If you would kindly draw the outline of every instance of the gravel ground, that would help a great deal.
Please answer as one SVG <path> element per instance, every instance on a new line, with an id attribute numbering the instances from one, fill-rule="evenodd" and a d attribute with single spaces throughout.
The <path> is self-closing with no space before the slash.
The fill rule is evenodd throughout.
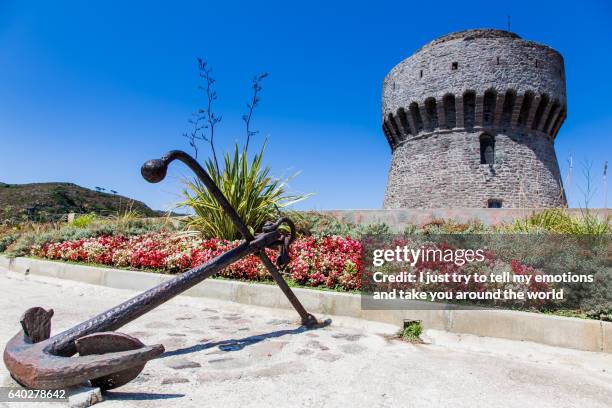
<path id="1" fill-rule="evenodd" d="M 452 334 L 428 330 L 424 337 L 426 344 L 411 344 L 390 338 L 396 327 L 354 319 L 333 317 L 331 326 L 315 330 L 299 328 L 295 312 L 255 307 L 215 300 L 180 296 L 122 328 L 122 332 L 135 336 L 147 344 L 163 343 L 167 351 L 159 358 L 148 363 L 141 375 L 130 383 L 105 395 L 104 407 L 204 406 L 209 407 L 421 407 L 612 407 L 612 355 L 561 349 L 530 343 Z M 37 306 L 54 309 L 53 333 L 69 327 L 121 302 L 136 293 L 73 282 L 18 275 L 0 269 L 1 304 L 0 339 L 2 345 L 19 330 L 19 317 L 28 307 Z M 15 384 L 2 364 L 0 368 L 0 385 L 11 386 Z M 19 403 L 19 407 L 63 406 L 56 403 Z"/>

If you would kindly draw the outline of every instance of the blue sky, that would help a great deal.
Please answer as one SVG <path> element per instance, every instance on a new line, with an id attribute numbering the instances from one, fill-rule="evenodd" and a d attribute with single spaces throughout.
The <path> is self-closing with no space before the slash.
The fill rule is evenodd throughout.
<path id="1" fill-rule="evenodd" d="M 166 182 L 151 186 L 139 176 L 140 163 L 173 148 L 189 149 L 182 133 L 188 130 L 188 116 L 205 101 L 197 90 L 196 57 L 201 56 L 212 63 L 219 97 L 216 111 L 224 117 L 219 127 L 219 149 L 224 150 L 245 137 L 241 117 L 249 97 L 251 76 L 258 72 L 269 71 L 253 126 L 261 131 L 255 142 L 268 138 L 266 161 L 279 178 L 301 171 L 290 183 L 293 192 L 315 192 L 300 208 L 381 208 L 391 152 L 380 129 L 380 96 L 382 79 L 391 68 L 429 40 L 448 32 L 478 27 L 507 28 L 507 15 L 511 15 L 512 29 L 524 38 L 553 46 L 565 56 L 569 115 L 557 138 L 556 147 L 563 174 L 567 174 L 567 159 L 573 156 L 574 174 L 568 193 L 572 207 L 583 201 L 581 163 L 590 160 L 595 191 L 591 207 L 603 205 L 602 170 L 612 151 L 611 67 L 612 7 L 607 1 L 558 2 L 426 1 L 328 2 L 146 2 L 25 2 L 0 0 L 0 182 L 70 181 L 87 187 L 101 186 L 141 200 L 157 209 L 166 209 L 179 199 L 181 177 L 190 173 L 176 165 Z"/>

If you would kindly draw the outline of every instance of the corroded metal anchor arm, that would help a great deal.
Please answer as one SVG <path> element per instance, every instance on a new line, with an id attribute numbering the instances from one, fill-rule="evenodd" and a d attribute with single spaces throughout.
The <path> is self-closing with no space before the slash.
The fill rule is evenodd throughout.
<path id="1" fill-rule="evenodd" d="M 203 168 L 189 155 L 181 151 L 171 151 L 161 159 L 152 160 L 145 163 L 141 170 L 143 177 L 150 182 L 158 182 L 164 179 L 170 162 L 177 159 L 188 165 L 209 190 L 244 237 L 243 243 L 207 262 L 163 283 L 55 336 L 50 337 L 50 320 L 53 314 L 52 310 L 47 311 L 39 307 L 29 309 L 21 319 L 22 330 L 9 341 L 4 352 L 4 362 L 14 379 L 26 387 L 42 389 L 57 389 L 79 384 L 89 380 L 94 385 L 107 389 L 118 387 L 130 381 L 140 373 L 147 361 L 160 355 L 165 350 L 162 345 L 146 346 L 136 338 L 114 331 L 225 268 L 240 259 L 252 254 L 257 255 L 301 317 L 304 325 L 312 326 L 317 324 L 316 318 L 307 312 L 284 280 L 276 267 L 265 254 L 265 248 L 281 246 L 280 264 L 288 263 L 288 247 L 295 235 L 295 227 L 289 219 L 283 218 L 274 224 L 266 224 L 263 232 L 254 236 Z M 292 233 L 288 236 L 283 235 L 279 230 L 280 224 L 288 224 Z M 79 357 L 70 357 L 77 353 Z"/>

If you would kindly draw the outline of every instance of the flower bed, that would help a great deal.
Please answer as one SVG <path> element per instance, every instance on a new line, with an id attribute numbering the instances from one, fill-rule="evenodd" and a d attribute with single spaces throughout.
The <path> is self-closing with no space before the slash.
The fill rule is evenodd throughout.
<path id="1" fill-rule="evenodd" d="M 30 255 L 50 259 L 102 264 L 111 266 L 144 269 L 160 270 L 171 273 L 178 273 L 202 264 L 238 245 L 241 241 L 230 241 L 218 239 L 199 239 L 181 234 L 164 232 L 155 232 L 128 238 L 124 236 L 106 236 L 32 246 Z M 331 236 L 322 238 L 306 237 L 297 240 L 290 247 L 291 261 L 287 268 L 288 273 L 298 284 L 350 290 L 360 289 L 359 273 L 361 269 L 362 247 L 359 241 L 347 237 Z M 269 275 L 258 259 L 252 255 L 237 262 L 220 272 L 219 276 L 236 279 L 251 280 L 269 280 Z M 266 253 L 274 261 L 277 255 L 277 251 L 268 249 Z"/>
<path id="2" fill-rule="evenodd" d="M 178 273 L 202 264 L 238 245 L 241 241 L 230 241 L 219 239 L 201 239 L 174 232 L 152 232 L 142 235 L 127 237 L 122 235 L 80 239 L 55 243 L 51 242 L 31 248 L 31 255 L 49 259 L 101 264 L 110 266 Z M 362 280 L 371 273 L 363 265 L 363 247 L 360 241 L 348 237 L 327 236 L 323 237 L 304 237 L 295 241 L 290 248 L 291 261 L 287 268 L 288 275 L 298 284 L 315 287 L 324 287 L 345 290 L 362 289 Z M 443 262 L 420 262 L 415 265 L 415 271 L 444 275 L 463 274 L 500 274 L 504 272 L 515 274 L 535 274 L 539 272 L 516 261 L 507 262 L 499 259 L 492 253 L 487 253 L 486 261 L 478 266 L 465 264 L 460 266 Z M 251 255 L 234 263 L 220 272 L 218 276 L 234 279 L 258 281 L 269 280 L 270 276 L 256 256 Z M 499 288 L 504 289 L 510 284 L 471 284 L 458 283 L 402 285 L 403 289 L 417 288 L 422 291 L 441 290 L 453 292 L 470 291 L 482 292 Z M 545 289 L 532 283 L 528 285 L 514 284 L 514 288 L 525 292 Z M 277 250 L 266 249 L 266 253 L 271 260 L 276 260 Z M 524 302 L 522 306 L 535 307 L 542 306 L 544 302 Z M 447 244 L 438 244 L 439 249 Z"/>
<path id="3" fill-rule="evenodd" d="M 411 234 L 392 236 L 392 244 L 417 248 L 423 245 L 432 245 L 441 249 L 449 245 L 458 248 L 487 248 L 485 262 L 457 265 L 446 262 L 419 262 L 409 269 L 427 274 L 448 275 L 533 275 L 570 272 L 593 275 L 596 283 L 591 285 L 566 283 L 539 283 L 532 279 L 530 283 L 514 282 L 444 282 L 405 284 L 396 288 L 421 291 L 470 292 L 487 292 L 510 289 L 516 292 L 546 292 L 552 289 L 564 289 L 564 302 L 543 301 L 539 299 L 481 303 L 477 298 L 474 303 L 489 306 L 533 310 L 606 320 L 611 320 L 612 297 L 609 269 L 605 269 L 610 241 L 604 237 L 597 239 L 556 235 L 550 235 Z M 199 265 L 237 246 L 240 242 L 217 239 L 202 239 L 163 229 L 156 229 L 139 235 L 128 236 L 121 232 L 91 231 L 96 237 L 82 234 L 80 230 L 59 234 L 39 234 L 19 242 L 21 252 L 14 256 L 30 255 L 46 259 L 79 262 L 170 273 L 179 273 Z M 360 290 L 370 294 L 373 289 L 371 261 L 366 255 L 371 253 L 371 248 L 383 248 L 390 244 L 384 231 L 367 235 L 357 239 L 347 236 L 327 235 L 304 236 L 292 244 L 290 251 L 291 261 L 286 270 L 290 284 L 346 291 Z M 270 276 L 255 256 L 248 256 L 220 272 L 218 276 L 233 279 L 257 281 L 269 281 Z M 273 262 L 277 255 L 276 251 L 267 249 L 267 254 Z M 395 284 L 376 285 L 390 288 L 395 288 Z"/>

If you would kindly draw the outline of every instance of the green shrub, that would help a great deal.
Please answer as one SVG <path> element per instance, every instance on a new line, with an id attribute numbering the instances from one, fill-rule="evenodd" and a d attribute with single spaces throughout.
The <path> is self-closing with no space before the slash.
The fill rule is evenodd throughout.
<path id="1" fill-rule="evenodd" d="M 31 247 L 36 245 L 41 246 L 49 242 L 59 242 L 71 240 L 75 240 L 97 236 L 95 232 L 89 229 L 83 228 L 79 228 L 69 225 L 68 226 L 60 229 L 43 232 L 38 232 L 32 231 L 21 234 L 18 237 L 6 252 L 10 256 L 22 256 L 29 255 Z"/>
<path id="2" fill-rule="evenodd" d="M 151 232 L 157 232 L 163 229 L 169 231 L 175 230 L 171 223 L 166 223 L 138 222 L 134 222 L 134 223 L 124 226 L 122 230 L 123 235 L 130 236 L 140 235 L 145 234 Z"/>
<path id="3" fill-rule="evenodd" d="M 391 229 L 389 225 L 385 223 L 357 224 L 342 220 L 338 217 L 328 214 L 312 211 L 291 213 L 290 215 L 295 222 L 299 234 L 304 235 L 310 235 L 318 237 L 335 235 L 340 236 L 348 236 L 355 239 L 359 239 L 366 235 L 391 234 Z"/>
<path id="4" fill-rule="evenodd" d="M 17 240 L 18 236 L 17 234 L 10 234 L 0 237 L 0 253 L 4 252 L 7 248 Z"/>
<path id="5" fill-rule="evenodd" d="M 361 226 L 357 232 L 360 236 L 371 235 L 385 235 L 391 233 L 391 229 L 389 225 L 385 223 L 374 223 L 372 224 L 368 224 Z"/>
<path id="6" fill-rule="evenodd" d="M 89 213 L 91 214 L 86 214 L 77 216 L 70 224 L 78 228 L 85 228 L 87 227 L 95 221 L 97 217 L 95 213 Z"/>
<path id="7" fill-rule="evenodd" d="M 296 228 L 301 235 L 306 235 L 310 236 L 335 235 L 344 236 L 351 235 L 351 233 L 356 227 L 356 225 L 351 223 L 342 221 L 332 215 L 311 211 L 303 212 L 292 213 L 290 215 L 296 224 Z"/>
<path id="8" fill-rule="evenodd" d="M 119 218 L 112 218 L 101 221 L 87 227 L 91 229 L 95 236 L 106 235 L 122 235 L 129 236 L 140 235 L 152 232 L 156 232 L 162 229 L 170 231 L 175 229 L 173 224 L 169 220 L 164 218 L 163 221 L 155 219 L 144 219 L 136 217 L 132 218 L 126 218 L 122 216 Z"/>
<path id="9" fill-rule="evenodd" d="M 420 337 L 423 331 L 422 325 L 420 321 L 411 321 L 405 323 L 403 329 L 397 334 L 403 340 L 415 343 L 420 343 L 421 341 Z"/>
<path id="10" fill-rule="evenodd" d="M 213 180 L 246 224 L 253 232 L 260 231 L 265 222 L 277 218 L 280 210 L 307 197 L 303 195 L 287 195 L 286 182 L 271 177 L 269 167 L 261 165 L 265 146 L 254 157 L 250 164 L 245 150 L 239 151 L 239 146 L 235 145 L 233 154 L 228 153 L 224 154 L 224 163 L 223 170 L 218 171 L 213 160 L 209 159 L 205 162 L 205 168 Z M 190 207 L 196 214 L 187 218 L 185 223 L 188 228 L 199 231 L 204 237 L 215 237 L 227 239 L 237 239 L 241 237 L 235 226 L 208 190 L 197 178 L 196 180 L 187 183 L 187 187 L 183 192 L 185 199 L 180 205 Z"/>
<path id="11" fill-rule="evenodd" d="M 448 220 L 436 219 L 422 226 L 416 233 L 435 234 L 474 234 L 489 233 L 493 231 L 493 229 L 484 225 L 478 220 L 473 220 L 463 223 L 458 222 L 452 219 Z"/>
<path id="12" fill-rule="evenodd" d="M 12 230 L 13 232 L 0 236 L 0 252 L 4 252 L 10 256 L 22 256 L 29 255 L 32 246 L 41 246 L 50 242 L 57 242 L 95 237 L 106 235 L 116 235 L 135 236 L 158 231 L 162 229 L 170 231 L 174 229 L 173 225 L 165 219 L 161 221 L 154 219 L 149 220 L 135 217 L 121 221 L 115 218 L 96 218 L 92 220 L 88 217 L 86 222 L 76 224 L 87 225 L 83 227 L 70 223 L 48 223 L 42 224 L 30 223 L 24 224 Z"/>
<path id="13" fill-rule="evenodd" d="M 418 233 L 419 229 L 415 224 L 407 224 L 404 229 L 404 235 L 410 235 Z"/>
<path id="14" fill-rule="evenodd" d="M 586 312 L 586 316 L 592 319 L 596 319 L 606 321 L 612 322 L 612 302 L 607 302 L 607 303 L 599 305 L 591 309 Z"/>
<path id="15" fill-rule="evenodd" d="M 517 220 L 513 223 L 502 228 L 507 232 L 520 233 L 527 233 L 550 232 L 565 234 L 580 235 L 600 235 L 612 233 L 612 228 L 609 218 L 603 220 L 598 217 L 588 210 L 584 210 L 581 216 L 571 216 L 565 209 L 548 209 L 533 214 L 523 220 Z"/>

